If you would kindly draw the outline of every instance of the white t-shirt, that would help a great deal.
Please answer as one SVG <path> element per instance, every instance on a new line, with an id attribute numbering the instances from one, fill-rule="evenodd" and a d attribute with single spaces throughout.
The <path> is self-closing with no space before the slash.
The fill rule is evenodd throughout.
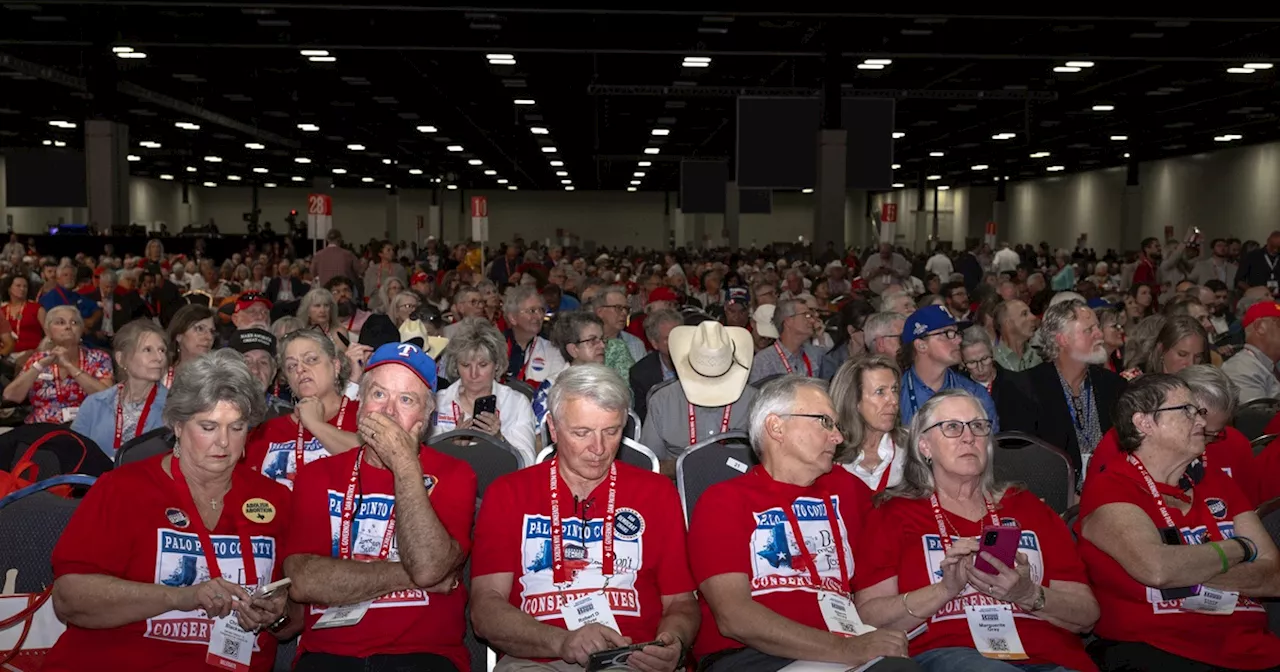
<path id="1" fill-rule="evenodd" d="M 534 447 L 535 421 L 531 401 L 519 392 L 495 382 L 491 393 L 497 397 L 496 406 L 504 439 L 524 455 L 527 465 L 534 464 L 536 456 Z M 462 386 L 462 380 L 457 380 L 436 395 L 437 406 L 436 421 L 432 435 L 451 431 L 472 415 L 473 408 L 463 408 L 457 402 Z"/>

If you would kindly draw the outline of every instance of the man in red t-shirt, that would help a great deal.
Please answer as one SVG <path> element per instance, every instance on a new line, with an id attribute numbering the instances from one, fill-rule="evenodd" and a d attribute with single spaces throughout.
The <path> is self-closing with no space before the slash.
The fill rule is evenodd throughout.
<path id="1" fill-rule="evenodd" d="M 550 430 L 557 449 L 556 458 L 499 478 L 487 489 L 476 526 L 471 585 L 471 617 L 477 634 L 506 655 L 494 672 L 582 670 L 592 654 L 633 644 L 653 643 L 631 654 L 630 667 L 651 672 L 675 670 L 698 629 L 698 609 L 686 560 L 685 535 L 679 498 L 669 479 L 616 460 L 631 398 L 629 387 L 614 370 L 598 364 L 582 364 L 566 368 L 551 388 L 548 400 Z"/>
<path id="2" fill-rule="evenodd" d="M 358 418 L 359 448 L 305 465 L 296 478 L 293 497 L 294 515 L 286 544 L 286 574 L 292 579 L 291 598 L 306 605 L 305 628 L 295 671 L 349 669 L 375 654 L 397 669 L 469 670 L 469 657 L 464 643 L 466 594 L 459 587 L 459 573 L 469 550 L 477 485 L 475 473 L 467 464 L 419 444 L 434 408 L 435 364 L 419 347 L 391 342 L 374 351 L 364 369 Z"/>
<path id="3" fill-rule="evenodd" d="M 875 671 L 917 669 L 908 659 L 906 633 L 861 625 L 849 594 L 855 567 L 852 549 L 870 504 L 870 489 L 844 469 L 831 469 L 834 452 L 843 440 L 835 420 L 838 416 L 821 380 L 790 374 L 764 385 L 752 406 L 751 441 L 762 463 L 743 475 L 712 487 L 701 496 L 694 511 L 689 535 L 691 567 L 703 599 L 703 620 L 695 651 L 707 672 L 778 670 L 794 661 L 816 661 L 859 667 L 881 656 L 889 658 L 869 668 Z"/>

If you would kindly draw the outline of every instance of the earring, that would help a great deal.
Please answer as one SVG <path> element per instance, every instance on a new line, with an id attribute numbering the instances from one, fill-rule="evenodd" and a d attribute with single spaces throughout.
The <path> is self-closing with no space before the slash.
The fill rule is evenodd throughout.
<path id="1" fill-rule="evenodd" d="M 175 459 L 180 459 L 180 443 L 175 443 L 172 454 Z"/>

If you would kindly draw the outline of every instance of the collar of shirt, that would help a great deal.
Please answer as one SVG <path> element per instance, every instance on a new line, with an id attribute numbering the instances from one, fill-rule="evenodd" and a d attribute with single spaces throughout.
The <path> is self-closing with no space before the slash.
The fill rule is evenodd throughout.
<path id="1" fill-rule="evenodd" d="M 669 380 L 675 377 L 676 373 L 673 368 L 670 368 L 659 353 L 658 359 L 661 367 L 662 377 L 663 381 Z"/>
<path id="2" fill-rule="evenodd" d="M 877 453 L 880 459 L 879 463 L 874 471 L 868 471 L 863 467 L 860 459 L 855 461 L 853 464 L 854 471 L 861 477 L 872 478 L 878 477 L 884 470 L 892 467 L 892 460 L 895 456 L 895 451 L 892 436 L 892 432 L 888 432 L 883 435 L 877 447 Z"/>
<path id="3" fill-rule="evenodd" d="M 1250 344 L 1246 344 L 1243 349 L 1250 351 L 1253 356 L 1257 358 L 1260 362 L 1264 364 L 1264 368 L 1273 369 L 1275 368 L 1275 363 L 1258 348 Z"/>

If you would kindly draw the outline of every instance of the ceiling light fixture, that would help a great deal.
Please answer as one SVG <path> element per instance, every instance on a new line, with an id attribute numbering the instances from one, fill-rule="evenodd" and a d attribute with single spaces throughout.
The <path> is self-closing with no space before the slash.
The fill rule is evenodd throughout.
<path id="1" fill-rule="evenodd" d="M 513 101 L 515 105 L 534 105 L 536 104 L 535 100 L 531 99 L 516 99 Z"/>
<path id="2" fill-rule="evenodd" d="M 333 170 L 332 168 L 332 173 L 338 175 L 342 175 L 347 174 L 348 170 L 341 168 L 334 168 Z"/>
<path id="3" fill-rule="evenodd" d="M 455 184 L 449 184 L 445 187 L 449 190 L 457 190 L 458 186 Z"/>
<path id="4" fill-rule="evenodd" d="M 162 180 L 170 181 L 175 179 L 173 175 L 171 174 L 162 174 L 158 177 Z"/>
<path id="5" fill-rule="evenodd" d="M 241 177 L 237 175 L 228 175 L 227 178 L 230 181 L 241 181 Z"/>
<path id="6" fill-rule="evenodd" d="M 367 148 L 361 144 L 349 144 L 346 149 L 353 151 L 363 151 Z"/>
<path id="7" fill-rule="evenodd" d="M 537 135 L 547 135 L 550 131 L 544 127 L 531 127 L 530 130 L 531 133 Z"/>
<path id="8" fill-rule="evenodd" d="M 468 159 L 468 164 L 472 166 L 478 166 L 483 165 L 483 161 L 478 159 L 470 159 L 469 161 Z"/>
<path id="9" fill-rule="evenodd" d="M 640 178 L 645 177 L 646 173 L 643 171 L 637 171 L 633 173 L 633 177 L 635 177 Z"/>
<path id="10" fill-rule="evenodd" d="M 683 67 L 692 68 L 704 68 L 709 67 L 711 60 L 709 57 L 698 57 L 688 56 L 683 59 L 682 65 Z"/>
<path id="11" fill-rule="evenodd" d="M 631 180 L 630 183 L 632 185 L 639 185 L 643 182 L 640 180 Z"/>
<path id="12" fill-rule="evenodd" d="M 641 161 L 636 164 L 640 167 L 650 167 L 653 163 L 649 161 Z"/>
<path id="13" fill-rule="evenodd" d="M 644 149 L 644 153 L 650 155 L 656 155 L 660 153 L 660 148 L 656 147 L 648 147 Z"/>
<path id="14" fill-rule="evenodd" d="M 438 131 L 437 127 L 430 125 L 421 125 L 416 127 L 416 130 L 423 133 L 434 133 Z"/>
<path id="15" fill-rule="evenodd" d="M 898 189 L 905 188 L 905 184 L 903 183 L 893 183 L 891 186 Z"/>
<path id="16" fill-rule="evenodd" d="M 929 153 L 929 157 L 939 158 L 944 156 L 946 152 L 938 151 L 934 151 Z"/>
<path id="17" fill-rule="evenodd" d="M 390 165 L 392 164 L 392 160 L 388 158 L 384 158 L 381 162 L 385 165 Z"/>
<path id="18" fill-rule="evenodd" d="M 336 57 L 330 56 L 314 56 L 307 59 L 311 62 L 320 63 L 327 63 L 336 62 Z"/>
<path id="19" fill-rule="evenodd" d="M 1238 140 L 1242 139 L 1242 136 L 1237 134 L 1223 134 L 1225 135 L 1217 136 L 1213 139 L 1218 142 L 1226 142 Z"/>
<path id="20" fill-rule="evenodd" d="M 549 165 L 553 167 L 560 167 L 564 166 L 564 162 L 561 160 L 549 160 Z"/>
<path id="21" fill-rule="evenodd" d="M 420 175 L 424 174 L 424 171 L 420 169 L 411 169 L 409 170 L 409 174 L 414 175 Z"/>
<path id="22" fill-rule="evenodd" d="M 55 147 L 66 147 L 66 142 L 58 140 L 53 143 Z"/>
<path id="23" fill-rule="evenodd" d="M 320 130 L 320 127 L 317 125 L 309 123 L 296 124 L 298 129 L 307 132 L 316 132 Z"/>
<path id="24" fill-rule="evenodd" d="M 261 150 L 265 149 L 265 145 L 259 143 L 253 142 L 249 142 L 244 145 L 245 149 L 256 150 Z"/>
<path id="25" fill-rule="evenodd" d="M 207 181 L 203 182 L 203 186 L 207 188 L 215 188 L 218 186 L 216 183 Z"/>
<path id="26" fill-rule="evenodd" d="M 544 153 L 555 153 L 559 150 L 554 146 L 543 146 L 540 150 Z"/>
<path id="27" fill-rule="evenodd" d="M 223 161 L 222 157 L 212 156 L 205 156 L 204 159 L 207 162 L 215 163 L 219 163 Z"/>
<path id="28" fill-rule="evenodd" d="M 516 59 L 491 59 L 487 62 L 492 65 L 516 65 Z"/>
<path id="29" fill-rule="evenodd" d="M 1078 67 L 1064 66 L 1053 67 L 1053 72 L 1060 73 L 1077 73 L 1081 71 L 1081 68 Z"/>
<path id="30" fill-rule="evenodd" d="M 1101 112 L 1105 112 L 1114 111 L 1115 107 L 1114 105 L 1106 104 L 1099 104 L 1091 107 L 1092 111 Z"/>
<path id="31" fill-rule="evenodd" d="M 295 157 L 294 161 L 299 164 L 311 164 L 311 159 L 304 157 Z"/>
<path id="32" fill-rule="evenodd" d="M 1041 151 L 1030 154 L 1030 158 L 1034 159 L 1050 157 L 1051 153 L 1046 151 Z"/>
<path id="33" fill-rule="evenodd" d="M 555 175 L 558 177 L 565 177 L 569 175 L 568 171 L 560 170 L 559 171 L 555 171 Z"/>
<path id="34" fill-rule="evenodd" d="M 447 151 L 454 152 L 464 152 L 464 147 L 460 145 L 450 145 L 446 147 Z"/>
<path id="35" fill-rule="evenodd" d="M 1060 172 L 1066 169 L 1065 167 L 1060 165 L 1053 165 L 1055 166 L 1050 166 L 1045 169 L 1049 172 Z"/>
<path id="36" fill-rule="evenodd" d="M 896 131 L 892 133 L 892 138 L 895 139 L 900 139 L 906 136 L 905 132 Z"/>
<path id="37" fill-rule="evenodd" d="M 942 175 L 938 175 L 934 174 L 936 175 L 931 175 L 927 176 L 927 180 L 931 181 L 940 180 Z"/>
<path id="38" fill-rule="evenodd" d="M 896 170 L 901 168 L 901 164 L 895 163 L 890 165 L 892 170 Z"/>
<path id="39" fill-rule="evenodd" d="M 508 188 L 508 190 L 513 191 L 518 190 L 518 187 L 515 185 L 510 185 L 506 188 Z"/>
<path id="40" fill-rule="evenodd" d="M 1113 135 L 1108 138 L 1112 141 L 1124 141 L 1128 140 L 1128 136 L 1124 135 Z"/>
<path id="41" fill-rule="evenodd" d="M 812 188 L 803 188 L 800 193 L 806 194 L 810 194 L 814 193 L 814 189 Z"/>
<path id="42" fill-rule="evenodd" d="M 48 125 L 55 127 L 66 129 L 72 129 L 76 128 L 76 124 L 72 122 L 63 120 L 52 120 L 48 122 Z"/>
<path id="43" fill-rule="evenodd" d="M 129 52 L 125 52 L 117 53 L 116 56 L 121 59 L 147 59 L 147 54 L 143 52 L 131 51 Z"/>
<path id="44" fill-rule="evenodd" d="M 495 181 L 497 182 L 495 183 L 504 185 L 509 183 L 509 179 L 502 178 Z"/>
<path id="45" fill-rule="evenodd" d="M 631 187 L 627 187 L 627 192 L 636 192 L 637 190 L 637 188 L 633 186 Z"/>
<path id="46" fill-rule="evenodd" d="M 497 174 L 496 170 L 490 169 L 484 171 L 484 175 L 489 176 L 496 176 Z"/>
<path id="47" fill-rule="evenodd" d="M 972 166 L 971 165 L 971 170 L 977 171 L 986 170 L 990 167 L 986 164 L 977 164 Z"/>
<path id="48" fill-rule="evenodd" d="M 370 177 L 363 177 L 361 181 L 364 183 L 372 183 L 375 181 L 374 178 Z"/>
<path id="49" fill-rule="evenodd" d="M 300 55 L 308 57 L 321 57 L 330 55 L 327 50 L 308 49 L 300 50 Z"/>
<path id="50" fill-rule="evenodd" d="M 290 179 L 295 182 L 304 182 L 305 178 L 301 176 L 294 176 Z"/>
<path id="51" fill-rule="evenodd" d="M 946 191 L 950 189 L 952 187 L 945 185 L 939 185 L 935 188 L 939 191 Z"/>
<path id="52" fill-rule="evenodd" d="M 864 63 L 875 65 L 888 65 L 892 64 L 892 59 L 886 59 L 868 58 L 870 59 L 865 59 Z"/>
<path id="53" fill-rule="evenodd" d="M 135 155 L 129 154 L 131 155 L 127 155 L 127 161 L 133 162 L 140 161 L 141 157 L 137 155 Z"/>
<path id="54" fill-rule="evenodd" d="M 1253 74 L 1256 70 L 1252 68 L 1244 67 L 1231 67 L 1227 69 L 1227 73 L 1234 74 Z"/>
<path id="55" fill-rule="evenodd" d="M 671 133 L 669 129 L 661 128 L 655 128 L 651 130 L 651 135 L 656 136 L 667 136 Z"/>
<path id="56" fill-rule="evenodd" d="M 883 70 L 886 66 L 882 64 L 863 63 L 856 65 L 857 69 L 864 70 Z"/>
<path id="57" fill-rule="evenodd" d="M 1245 63 L 1243 67 L 1252 69 L 1257 70 L 1266 70 L 1271 69 L 1275 66 L 1271 63 L 1267 63 L 1260 62 L 1256 63 Z"/>
<path id="58" fill-rule="evenodd" d="M 1095 63 L 1091 61 L 1069 61 L 1065 63 L 1065 67 L 1084 68 L 1089 68 L 1094 67 Z"/>
<path id="59" fill-rule="evenodd" d="M 277 184 L 273 182 L 268 182 L 263 184 L 263 186 L 267 188 L 276 188 Z"/>
<path id="60" fill-rule="evenodd" d="M 252 169 L 254 173 L 265 174 L 269 172 L 268 168 L 262 167 L 255 167 Z"/>
<path id="61" fill-rule="evenodd" d="M 192 166 L 188 166 L 185 168 L 186 172 L 190 172 L 193 173 L 198 171 L 197 167 Z"/>
<path id="62" fill-rule="evenodd" d="M 993 135 L 992 138 L 994 140 L 1007 140 L 1012 139 L 1016 137 L 1016 133 L 1008 132 L 1004 132 Z"/>
<path id="63" fill-rule="evenodd" d="M 116 46 L 112 48 L 112 52 L 117 54 L 124 53 L 129 53 L 134 51 L 133 47 L 123 46 Z"/>
<path id="64" fill-rule="evenodd" d="M 142 147 L 153 149 L 157 149 L 162 147 L 161 143 L 153 141 L 143 141 L 138 144 Z"/>
<path id="65" fill-rule="evenodd" d="M 174 125 L 175 127 L 183 130 L 194 131 L 200 130 L 200 125 L 194 123 L 188 122 L 176 122 Z M 72 129 L 75 126 L 71 126 Z"/>
<path id="66" fill-rule="evenodd" d="M 574 191 L 575 187 L 571 185 L 569 186 L 565 186 L 564 189 L 566 191 Z"/>
<path id="67" fill-rule="evenodd" d="M 572 184 L 572 180 L 570 179 L 563 179 L 559 181 L 562 184 Z"/>

